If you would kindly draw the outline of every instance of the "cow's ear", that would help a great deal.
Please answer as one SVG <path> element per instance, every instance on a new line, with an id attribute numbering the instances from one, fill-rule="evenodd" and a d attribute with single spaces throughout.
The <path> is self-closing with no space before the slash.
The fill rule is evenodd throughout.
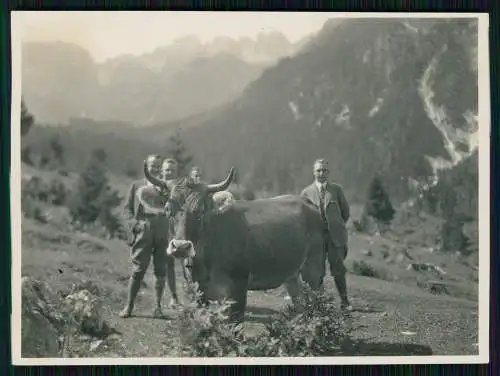
<path id="1" fill-rule="evenodd" d="M 234 198 L 232 194 L 228 192 L 224 191 L 220 192 L 216 192 L 212 197 L 213 208 L 215 213 L 218 214 L 222 214 L 226 212 L 232 208 L 234 202 Z"/>

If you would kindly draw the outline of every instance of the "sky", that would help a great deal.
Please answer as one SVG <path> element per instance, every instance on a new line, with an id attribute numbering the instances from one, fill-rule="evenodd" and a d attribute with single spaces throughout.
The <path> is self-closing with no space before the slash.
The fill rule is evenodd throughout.
<path id="1" fill-rule="evenodd" d="M 335 15 L 331 13 L 319 12 L 304 13 L 292 12 L 190 12 L 144 11 L 140 12 L 126 11 L 19 11 L 14 15 L 23 42 L 63 41 L 77 44 L 87 49 L 97 62 L 123 54 L 137 55 L 151 51 L 160 46 L 168 45 L 176 39 L 186 35 L 195 35 L 203 42 L 209 42 L 217 36 L 229 36 L 235 38 L 246 36 L 253 38 L 260 32 L 280 31 L 293 43 L 307 35 L 319 31 L 328 18 Z"/>

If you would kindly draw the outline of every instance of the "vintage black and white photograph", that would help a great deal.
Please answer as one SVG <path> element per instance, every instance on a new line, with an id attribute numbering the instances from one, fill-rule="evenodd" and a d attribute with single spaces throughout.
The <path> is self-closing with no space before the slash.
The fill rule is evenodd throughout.
<path id="1" fill-rule="evenodd" d="M 246 12 L 12 11 L 12 154 L 11 183 L 12 251 L 12 351 L 14 364 L 319 364 L 484 363 L 489 361 L 489 95 L 488 14 Z"/>

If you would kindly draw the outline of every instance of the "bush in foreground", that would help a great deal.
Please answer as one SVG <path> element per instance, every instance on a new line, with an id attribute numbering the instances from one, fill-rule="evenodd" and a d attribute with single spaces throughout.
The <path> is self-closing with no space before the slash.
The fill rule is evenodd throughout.
<path id="1" fill-rule="evenodd" d="M 22 280 L 22 354 L 26 357 L 77 357 L 86 356 L 89 351 L 89 342 L 79 338 L 87 335 L 90 339 L 103 337 L 107 335 L 110 328 L 103 319 L 101 306 L 102 298 L 99 291 L 94 283 L 85 281 L 77 285 L 73 285 L 67 294 L 53 291 L 46 282 L 24 276 Z"/>
<path id="2" fill-rule="evenodd" d="M 196 302 L 200 295 L 197 287 L 194 283 L 188 287 L 188 301 L 179 317 L 180 322 L 178 326 L 182 345 L 182 355 L 198 357 L 265 357 L 288 356 L 330 356 L 341 353 L 344 346 L 348 344 L 349 338 L 349 332 L 343 316 L 337 308 L 333 298 L 305 289 L 302 298 L 283 310 L 277 315 L 265 326 L 264 331 L 257 336 L 249 336 L 244 333 L 242 324 L 233 324 L 227 321 L 227 310 L 231 302 L 226 301 L 218 303 L 213 302 L 207 307 L 199 308 Z"/>

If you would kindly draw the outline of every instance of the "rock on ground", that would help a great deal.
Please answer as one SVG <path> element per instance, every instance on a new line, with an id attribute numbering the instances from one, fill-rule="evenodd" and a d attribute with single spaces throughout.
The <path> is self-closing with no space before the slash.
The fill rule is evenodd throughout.
<path id="1" fill-rule="evenodd" d="M 57 298 L 45 283 L 26 277 L 22 277 L 22 313 L 21 317 L 22 347 L 22 357 L 55 357 L 59 355 L 59 341 L 61 330 L 63 326 L 63 319 L 61 315 L 57 313 L 56 306 Z"/>

